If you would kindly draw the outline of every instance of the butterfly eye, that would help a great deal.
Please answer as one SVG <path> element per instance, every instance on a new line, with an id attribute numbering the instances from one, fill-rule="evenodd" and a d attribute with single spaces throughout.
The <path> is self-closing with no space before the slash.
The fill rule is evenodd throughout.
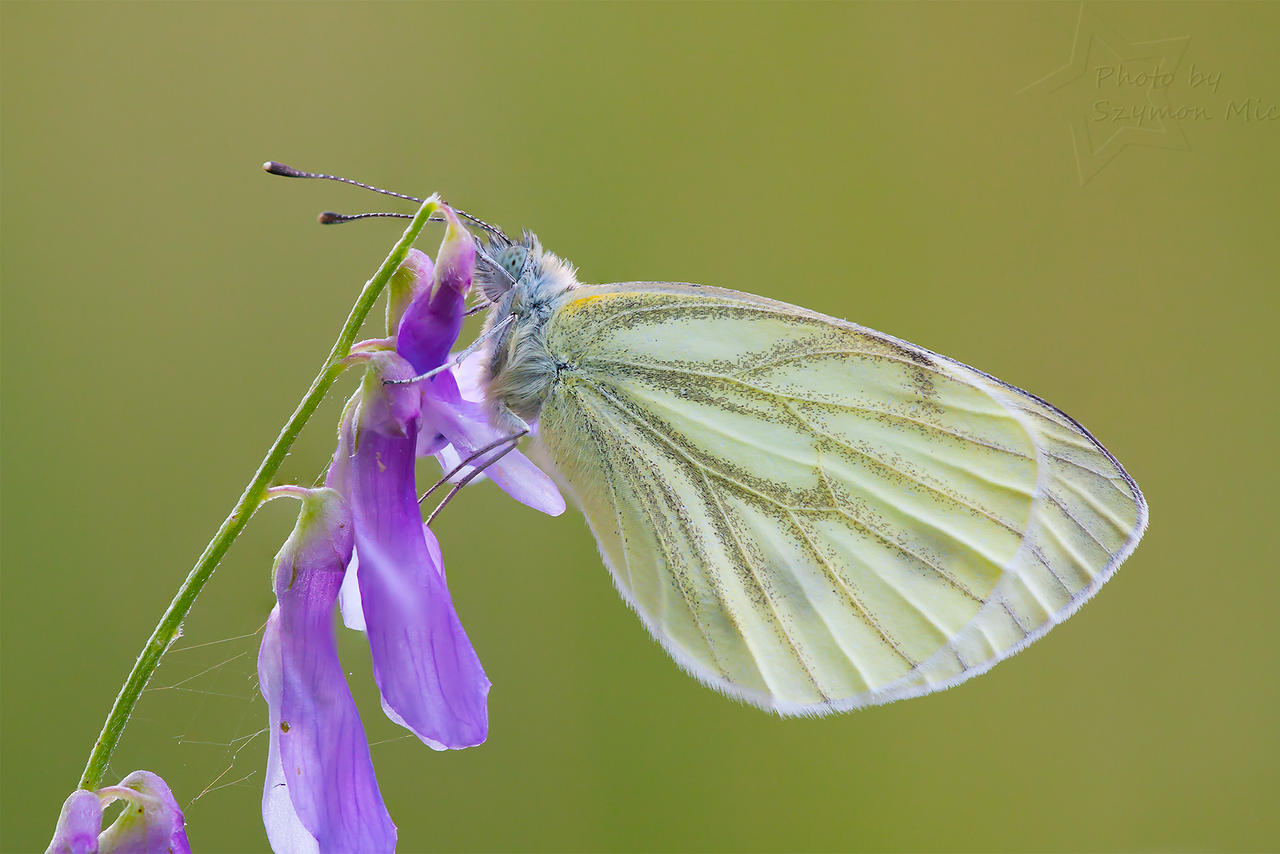
<path id="1" fill-rule="evenodd" d="M 509 246 L 495 256 L 495 260 L 514 278 L 518 279 L 524 264 L 526 249 L 520 246 Z"/>

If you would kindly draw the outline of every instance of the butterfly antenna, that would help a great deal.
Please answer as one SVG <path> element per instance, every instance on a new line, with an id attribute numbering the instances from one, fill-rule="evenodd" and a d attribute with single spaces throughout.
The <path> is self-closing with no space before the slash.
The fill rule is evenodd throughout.
<path id="1" fill-rule="evenodd" d="M 285 177 L 329 180 L 360 187 L 378 193 L 418 203 L 423 203 L 424 199 L 409 195 L 383 189 L 370 184 L 339 176 L 322 173 L 302 171 L 282 163 L 274 161 L 268 161 L 263 164 L 263 169 L 268 173 Z"/>
<path id="2" fill-rule="evenodd" d="M 421 204 L 425 200 L 419 197 L 387 190 L 364 182 L 330 174 L 304 171 L 276 161 L 268 161 L 263 164 L 264 171 L 277 176 L 296 178 L 328 180 L 360 187 L 377 193 Z M 319 219 L 322 224 L 334 224 L 372 217 L 406 217 L 407 215 L 376 213 L 353 215 L 345 215 L 326 212 L 321 214 Z M 460 209 L 452 208 L 457 215 L 480 227 L 508 244 L 512 243 L 511 239 L 497 227 L 478 218 Z M 433 221 L 441 221 L 433 216 Z"/>
<path id="3" fill-rule="evenodd" d="M 398 212 L 371 212 L 356 214 L 343 214 L 331 211 L 325 211 L 318 215 L 317 219 L 320 224 L 338 224 L 370 218 L 397 218 L 412 219 L 412 215 Z M 429 221 L 442 222 L 444 217 L 429 217 Z"/>
<path id="4" fill-rule="evenodd" d="M 495 237 L 506 242 L 509 246 L 513 242 L 501 229 L 470 214 L 462 210 L 450 207 L 458 215 L 483 229 Z"/>

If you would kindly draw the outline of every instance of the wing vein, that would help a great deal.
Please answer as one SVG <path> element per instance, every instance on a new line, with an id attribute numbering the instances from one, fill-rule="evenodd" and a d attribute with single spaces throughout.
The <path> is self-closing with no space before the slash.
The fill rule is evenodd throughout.
<path id="1" fill-rule="evenodd" d="M 952 585 L 956 590 L 978 603 L 982 603 L 984 599 L 967 588 L 942 567 L 894 540 L 872 523 L 847 511 L 839 505 L 839 500 L 831 486 L 823 470 L 819 469 L 820 476 L 832 503 L 830 510 L 845 519 L 891 548 L 916 561 L 936 574 Z M 826 508 L 813 508 L 814 511 Z"/>
<path id="2" fill-rule="evenodd" d="M 779 634 L 786 642 L 806 676 L 825 701 L 831 700 L 816 678 L 798 645 L 792 637 L 772 595 L 763 583 L 738 535 L 705 471 L 699 471 L 709 498 L 708 507 L 714 506 L 737 551 L 742 564 L 748 571 L 756 588 L 767 603 L 777 625 Z"/>
<path id="3" fill-rule="evenodd" d="M 807 351 L 786 355 L 742 370 L 733 375 L 736 378 L 794 361 L 821 356 L 837 356 L 848 355 L 861 356 L 873 359 L 881 359 L 902 364 L 914 369 L 926 371 L 949 380 L 955 380 L 954 376 L 943 371 L 932 365 L 927 365 L 902 357 L 876 351 L 853 348 L 833 348 Z M 982 416 L 989 416 L 994 413 L 972 409 L 951 401 L 948 408 Z"/>
<path id="4" fill-rule="evenodd" d="M 708 630 L 695 607 L 696 598 L 680 579 L 676 569 L 679 564 L 674 558 L 661 527 L 648 503 L 640 500 L 639 505 L 649 522 L 673 582 L 677 585 L 696 628 L 703 637 L 719 671 L 721 676 L 732 681 Z M 638 495 L 642 492 L 634 482 L 642 468 L 649 469 L 649 478 L 661 490 L 660 478 L 653 475 L 651 463 L 637 454 L 631 461 L 636 464 L 631 469 L 623 468 L 623 477 L 631 481 Z M 727 617 L 734 625 L 740 637 L 747 641 L 741 620 L 717 587 L 712 584 Z M 626 438 L 622 426 L 614 424 L 614 431 L 618 437 L 620 448 L 629 445 L 636 448 L 636 440 Z M 656 495 L 646 489 L 651 502 L 657 503 Z M 756 665 L 762 684 L 766 684 L 762 673 Z M 600 393 L 600 389 L 592 387 L 593 391 Z"/>
<path id="5" fill-rule="evenodd" d="M 1076 483 L 1066 478 L 1055 479 L 1080 497 L 1096 512 L 1110 523 L 1120 533 L 1127 538 L 1131 533 L 1133 524 L 1127 524 L 1117 517 L 1111 509 L 1104 504 L 1098 501 L 1096 497 L 1086 490 L 1081 489 Z M 1110 478 L 1103 478 L 1121 494 L 1128 495 L 1127 489 L 1123 490 Z"/>
<path id="6" fill-rule="evenodd" d="M 787 409 L 807 429 L 812 433 L 822 437 L 852 452 L 917 484 L 926 490 L 944 498 L 956 505 L 965 508 L 986 518 L 992 522 L 1021 538 L 1023 534 L 1022 529 L 975 505 L 970 504 L 959 497 L 885 461 L 878 456 L 862 450 L 846 441 L 820 429 L 797 411 L 791 404 L 787 403 Z"/>
<path id="7" fill-rule="evenodd" d="M 634 368 L 646 373 L 669 373 L 722 381 L 738 385 L 757 393 L 774 397 L 778 399 L 819 406 L 841 409 L 900 420 L 940 434 L 1024 460 L 1034 460 L 1033 456 L 969 435 L 964 434 L 930 422 L 893 411 L 843 402 L 838 403 L 767 389 L 744 380 L 737 376 L 713 372 L 703 372 L 666 365 L 644 365 L 624 360 L 592 356 L 592 361 L 617 366 Z M 960 467 L 965 470 L 980 477 L 983 473 Z M 1006 487 L 1010 485 L 988 480 L 995 485 Z"/>
<path id="8" fill-rule="evenodd" d="M 1079 554 L 1074 544 L 1043 517 L 1041 517 L 1041 528 L 1047 531 L 1052 538 L 1061 546 L 1064 552 L 1072 562 L 1079 566 L 1091 579 L 1097 575 L 1093 562 Z M 1103 547 L 1109 559 L 1111 552 Z M 1073 593 L 1068 587 L 1068 591 Z"/>
<path id="9" fill-rule="evenodd" d="M 1028 549 L 1067 593 L 1069 597 L 1074 596 L 1074 593 L 1070 585 L 1059 575 L 1057 571 L 1045 557 L 1038 547 L 1032 545 L 1028 545 Z M 1042 606 L 1046 608 L 1046 613 L 1053 613 L 1054 609 L 1047 607 L 1045 603 L 1036 596 L 1037 600 Z M 1027 584 L 1028 589 L 1031 590 L 1031 585 Z"/>
<path id="10" fill-rule="evenodd" d="M 698 613 L 692 593 L 680 579 L 676 569 L 678 565 L 674 559 L 671 548 L 648 503 L 641 501 L 640 505 L 649 522 L 669 572 L 670 581 L 677 586 L 688 610 L 695 626 L 703 638 L 721 676 L 728 679 L 728 673 L 720 659 L 714 642 Z M 637 467 L 623 475 L 626 479 L 634 481 L 645 463 L 641 462 Z M 741 629 L 737 616 L 725 601 L 725 611 L 730 620 Z M 668 635 L 665 623 L 660 623 L 664 635 Z M 649 492 L 650 500 L 656 502 L 655 496 Z M 642 491 L 637 489 L 638 494 Z M 663 600 L 665 606 L 665 596 Z"/>
<path id="11" fill-rule="evenodd" d="M 1009 605 L 1006 599 L 1001 595 L 997 599 L 1003 609 L 1013 621 L 1019 630 L 1023 632 L 1024 636 L 1029 634 L 1029 632 L 1015 612 Z"/>
<path id="12" fill-rule="evenodd" d="M 1112 550 L 1101 541 L 1083 522 L 1076 518 L 1057 496 L 1051 491 L 1047 489 L 1044 492 L 1046 498 L 1052 503 L 1073 523 L 1088 535 L 1091 540 L 1109 556 Z"/>
<path id="13" fill-rule="evenodd" d="M 827 508 L 790 506 L 754 489 L 730 476 L 700 462 L 638 414 L 633 412 L 614 396 L 600 387 L 595 387 L 597 392 L 614 402 L 615 408 L 644 428 L 670 447 L 698 471 L 711 475 L 731 486 L 762 501 L 789 512 L 794 511 L 804 513 L 819 512 Z M 829 510 L 852 522 L 886 544 L 929 568 L 961 592 L 979 602 L 985 601 L 965 587 L 938 565 L 898 543 L 865 520 L 854 516 L 835 504 Z M 876 492 L 877 497 L 896 507 L 922 524 L 937 530 L 941 529 Z M 993 561 L 985 552 L 957 537 L 957 542 L 963 542 L 990 565 L 1000 566 L 1002 562 Z M 819 475 L 825 481 L 825 474 L 818 468 Z M 834 497 L 834 493 L 827 483 L 827 491 Z"/>
<path id="14" fill-rule="evenodd" d="M 917 664 L 889 634 L 875 617 L 871 614 L 844 580 L 829 562 L 805 529 L 789 510 L 788 513 L 793 525 L 800 533 L 808 548 L 815 556 L 828 575 L 839 585 L 858 612 L 865 623 L 875 630 L 890 648 L 910 666 L 914 668 Z M 867 686 L 871 684 L 866 678 L 854 657 L 846 652 L 846 656 Z"/>
<path id="15" fill-rule="evenodd" d="M 1117 491 L 1127 495 L 1127 490 L 1122 489 L 1116 482 L 1115 477 L 1106 473 L 1093 468 L 1078 461 L 1051 452 L 1046 449 L 1042 448 L 1040 449 L 1045 456 L 1089 473 L 1106 481 Z"/>
<path id="16" fill-rule="evenodd" d="M 709 473 L 751 495 L 782 509 L 787 509 L 787 505 L 761 492 L 714 468 L 709 467 L 690 456 L 688 452 L 623 403 L 601 386 L 597 385 L 593 387 L 597 393 L 613 402 L 617 410 L 644 428 L 670 447 L 696 469 Z"/>

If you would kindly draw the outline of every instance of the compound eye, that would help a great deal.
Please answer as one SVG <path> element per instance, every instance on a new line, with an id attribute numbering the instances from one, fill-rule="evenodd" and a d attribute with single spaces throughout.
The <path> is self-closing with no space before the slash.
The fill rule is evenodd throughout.
<path id="1" fill-rule="evenodd" d="M 510 246 L 498 253 L 495 259 L 513 278 L 518 278 L 523 267 L 526 255 L 526 248 L 519 246 Z"/>

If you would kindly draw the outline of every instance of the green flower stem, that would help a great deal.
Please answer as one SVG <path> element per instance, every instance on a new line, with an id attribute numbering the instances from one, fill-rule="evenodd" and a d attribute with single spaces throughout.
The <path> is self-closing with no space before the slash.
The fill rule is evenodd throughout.
<path id="1" fill-rule="evenodd" d="M 440 209 L 439 198 L 433 195 L 424 202 L 401 237 L 372 278 L 364 286 L 326 360 L 301 401 L 266 454 L 239 500 L 207 546 L 182 584 L 146 643 L 113 705 L 86 765 L 79 784 L 81 789 L 100 789 L 108 765 L 130 715 L 149 680 L 220 560 L 247 525 L 253 514 L 263 502 L 268 488 L 294 441 L 346 366 L 345 360 L 359 331 L 382 291 L 407 254 L 411 245 L 432 215 Z"/>

